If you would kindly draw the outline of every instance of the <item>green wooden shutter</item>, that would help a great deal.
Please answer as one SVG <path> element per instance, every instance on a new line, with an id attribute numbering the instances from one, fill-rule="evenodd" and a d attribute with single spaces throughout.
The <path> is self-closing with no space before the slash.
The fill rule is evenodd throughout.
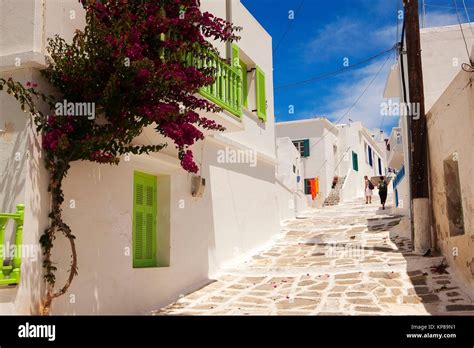
<path id="1" fill-rule="evenodd" d="M 356 154 L 353 150 L 352 155 L 353 169 L 356 171 L 358 171 L 358 157 L 357 152 Z"/>
<path id="2" fill-rule="evenodd" d="M 243 96 L 242 100 L 243 102 L 243 106 L 248 108 L 248 90 L 247 71 L 247 66 L 241 59 L 240 62 L 240 66 L 242 73 L 242 96 Z"/>
<path id="3" fill-rule="evenodd" d="M 133 268 L 152 267 L 156 267 L 156 229 L 157 207 L 157 199 L 156 195 L 157 189 L 157 177 L 142 173 L 134 172 L 133 219 Z"/>
<path id="4" fill-rule="evenodd" d="M 304 141 L 303 139 L 303 151 L 304 149 L 303 157 L 309 157 L 310 155 L 310 143 L 309 139 L 305 139 Z"/>
<path id="5" fill-rule="evenodd" d="M 256 68 L 256 89 L 257 109 L 257 113 L 258 117 L 265 121 L 267 120 L 266 101 L 266 89 L 265 74 L 262 69 L 258 66 Z"/>

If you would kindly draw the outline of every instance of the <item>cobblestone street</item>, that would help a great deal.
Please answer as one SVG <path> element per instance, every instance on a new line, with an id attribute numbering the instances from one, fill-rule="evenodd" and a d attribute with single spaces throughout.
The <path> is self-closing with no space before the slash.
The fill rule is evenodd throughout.
<path id="1" fill-rule="evenodd" d="M 175 303 L 152 313 L 158 315 L 403 315 L 439 315 L 443 314 L 474 315 L 473 298 L 444 264 L 444 258 L 439 256 L 423 257 L 412 254 L 406 227 L 402 227 L 399 216 L 383 215 L 377 204 L 368 205 L 355 202 L 313 211 L 298 219 L 287 222 L 282 233 L 269 247 L 233 266 L 222 270 L 221 275 L 210 284 L 195 292 L 182 297 Z"/>

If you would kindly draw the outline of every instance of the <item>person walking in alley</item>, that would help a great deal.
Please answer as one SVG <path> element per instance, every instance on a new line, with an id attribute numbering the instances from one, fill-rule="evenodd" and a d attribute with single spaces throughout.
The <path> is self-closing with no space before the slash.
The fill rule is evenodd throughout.
<path id="1" fill-rule="evenodd" d="M 378 190 L 383 210 L 385 209 L 385 205 L 387 197 L 387 184 L 383 176 L 380 177 L 380 182 L 378 186 Z"/>
<path id="2" fill-rule="evenodd" d="M 369 180 L 367 176 L 364 176 L 365 184 L 365 190 L 366 204 L 371 204 L 371 198 L 372 200 L 374 186 L 372 182 Z"/>

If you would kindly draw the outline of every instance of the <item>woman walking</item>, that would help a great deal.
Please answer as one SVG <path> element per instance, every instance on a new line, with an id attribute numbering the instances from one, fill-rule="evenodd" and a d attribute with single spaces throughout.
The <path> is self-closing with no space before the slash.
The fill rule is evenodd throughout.
<path id="1" fill-rule="evenodd" d="M 385 205 L 387 197 L 387 184 L 385 181 L 383 176 L 380 177 L 380 182 L 378 186 L 378 191 L 380 198 L 383 210 L 385 209 Z"/>
<path id="2" fill-rule="evenodd" d="M 365 184 L 365 192 L 366 204 L 371 204 L 371 199 L 373 195 L 373 192 L 374 186 L 367 176 L 364 176 Z"/>

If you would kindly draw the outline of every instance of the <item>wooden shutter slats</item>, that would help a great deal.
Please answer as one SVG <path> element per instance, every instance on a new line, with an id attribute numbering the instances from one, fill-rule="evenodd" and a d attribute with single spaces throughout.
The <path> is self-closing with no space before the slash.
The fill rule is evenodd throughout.
<path id="1" fill-rule="evenodd" d="M 133 215 L 134 219 L 133 224 L 133 267 L 139 268 L 144 267 L 156 267 L 156 231 L 157 201 L 156 196 L 157 182 L 157 178 L 151 175 L 135 172 L 134 177 L 134 196 Z"/>

